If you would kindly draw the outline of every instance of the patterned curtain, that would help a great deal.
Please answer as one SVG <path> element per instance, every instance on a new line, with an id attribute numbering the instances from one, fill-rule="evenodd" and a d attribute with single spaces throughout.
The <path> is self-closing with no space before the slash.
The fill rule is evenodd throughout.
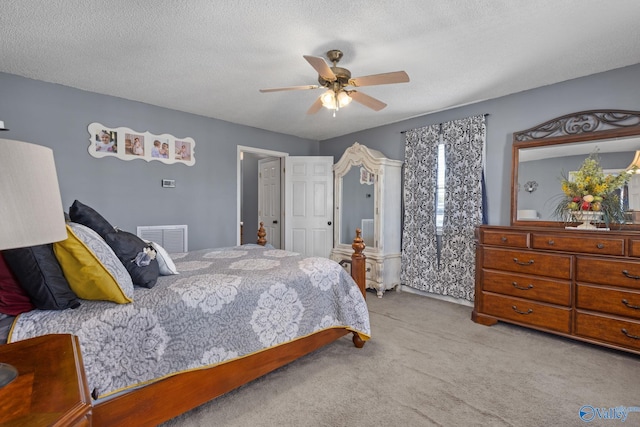
<path id="1" fill-rule="evenodd" d="M 437 160 L 441 126 L 438 124 L 406 132 L 404 175 L 404 219 L 402 240 L 401 283 L 420 290 L 430 291 L 433 282 L 425 278 L 425 272 L 434 272 L 438 270 L 436 222 Z"/>
<path id="2" fill-rule="evenodd" d="M 475 253 L 474 232 L 476 226 L 483 223 L 483 199 L 482 195 L 483 163 L 482 156 L 485 138 L 485 116 L 481 115 L 449 122 L 443 124 L 443 139 L 445 146 L 445 207 L 440 265 L 443 294 L 473 302 L 475 278 Z"/>
<path id="3" fill-rule="evenodd" d="M 480 115 L 407 132 L 405 155 L 405 220 L 403 230 L 402 269 L 402 284 L 432 293 L 473 301 L 475 277 L 475 256 L 474 233 L 475 227 L 483 222 L 483 154 L 486 131 L 484 115 Z M 435 198 L 437 182 L 437 147 L 440 137 L 440 127 L 445 148 L 445 199 L 442 241 L 438 260 L 435 220 L 436 210 Z"/>

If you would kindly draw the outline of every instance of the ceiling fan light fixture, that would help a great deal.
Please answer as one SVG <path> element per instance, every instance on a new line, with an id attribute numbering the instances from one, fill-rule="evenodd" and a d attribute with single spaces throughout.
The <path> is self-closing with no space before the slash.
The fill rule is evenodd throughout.
<path id="1" fill-rule="evenodd" d="M 347 91 L 342 90 L 337 93 L 330 89 L 325 92 L 320 98 L 323 106 L 328 109 L 333 110 L 337 110 L 344 107 L 350 103 L 353 99 L 345 92 Z"/>
<path id="2" fill-rule="evenodd" d="M 337 98 L 339 107 L 341 108 L 349 104 L 352 100 L 352 99 L 348 94 L 347 92 L 343 90 L 344 91 L 339 92 Z"/>
<path id="3" fill-rule="evenodd" d="M 324 107 L 331 110 L 335 110 L 337 107 L 336 102 L 336 98 L 335 93 L 331 90 L 327 90 L 326 92 L 322 94 L 320 98 L 323 106 Z"/>

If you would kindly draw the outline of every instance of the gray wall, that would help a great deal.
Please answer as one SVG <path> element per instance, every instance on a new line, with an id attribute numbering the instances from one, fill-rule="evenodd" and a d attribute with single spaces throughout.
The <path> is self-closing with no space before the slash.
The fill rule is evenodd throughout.
<path id="1" fill-rule="evenodd" d="M 66 209 L 77 199 L 93 207 L 115 226 L 134 232 L 137 225 L 187 224 L 189 228 L 189 250 L 235 245 L 239 230 L 237 223 L 237 145 L 287 152 L 293 155 L 318 155 L 318 142 L 266 131 L 114 97 L 107 96 L 7 74 L 0 73 L 0 118 L 11 131 L 2 133 L 1 138 L 21 140 L 53 148 L 58 173 L 63 205 Z M 108 127 L 127 127 L 156 134 L 168 133 L 178 137 L 193 137 L 196 143 L 195 149 L 196 163 L 190 167 L 183 164 L 166 164 L 141 160 L 124 161 L 113 157 L 97 159 L 88 155 L 89 135 L 87 127 L 91 122 L 99 122 Z M 176 179 L 176 188 L 166 189 L 161 187 L 161 178 Z"/>
<path id="2" fill-rule="evenodd" d="M 487 114 L 486 177 L 488 212 L 488 223 L 496 225 L 509 225 L 510 219 L 511 156 L 512 135 L 514 131 L 524 130 L 553 118 L 573 112 L 596 109 L 613 109 L 640 110 L 640 64 L 535 89 L 499 98 L 427 115 L 389 125 L 371 129 L 320 142 L 320 155 L 332 155 L 338 160 L 344 150 L 356 142 L 378 150 L 391 159 L 404 160 L 404 137 L 402 131 L 474 115 Z M 354 108 L 364 108 L 355 104 Z"/>

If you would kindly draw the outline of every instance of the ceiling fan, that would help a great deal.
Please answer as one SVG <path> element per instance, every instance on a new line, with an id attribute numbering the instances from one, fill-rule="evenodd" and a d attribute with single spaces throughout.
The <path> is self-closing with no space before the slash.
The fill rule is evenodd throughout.
<path id="1" fill-rule="evenodd" d="M 303 90 L 323 88 L 328 88 L 312 105 L 306 114 L 315 114 L 323 107 L 330 109 L 336 111 L 349 104 L 353 100 L 374 110 L 378 111 L 388 106 L 384 102 L 358 91 L 354 89 L 346 89 L 350 86 L 357 87 L 409 82 L 409 77 L 405 71 L 398 71 L 352 78 L 351 73 L 348 69 L 336 66 L 343 56 L 343 52 L 339 50 L 329 50 L 326 54 L 333 66 L 329 66 L 322 57 L 304 55 L 303 56 L 318 73 L 318 79 L 319 85 L 310 85 L 285 87 L 265 89 L 259 89 L 263 93 L 293 90 Z"/>

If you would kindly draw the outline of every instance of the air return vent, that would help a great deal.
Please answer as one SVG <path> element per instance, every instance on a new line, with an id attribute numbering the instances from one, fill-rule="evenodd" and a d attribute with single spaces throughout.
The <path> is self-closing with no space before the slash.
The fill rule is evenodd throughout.
<path id="1" fill-rule="evenodd" d="M 179 253 L 188 251 L 188 225 L 165 225 L 161 226 L 137 226 L 137 235 L 144 240 L 155 242 L 159 244 L 169 253 Z"/>

